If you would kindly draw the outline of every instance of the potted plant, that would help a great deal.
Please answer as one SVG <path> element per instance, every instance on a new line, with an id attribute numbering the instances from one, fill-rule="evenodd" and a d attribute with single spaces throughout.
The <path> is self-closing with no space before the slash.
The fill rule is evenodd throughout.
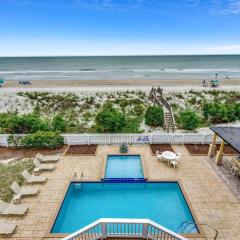
<path id="1" fill-rule="evenodd" d="M 128 148 L 127 143 L 126 145 L 125 143 L 121 145 L 120 148 L 120 153 L 127 153 L 128 152 Z"/>

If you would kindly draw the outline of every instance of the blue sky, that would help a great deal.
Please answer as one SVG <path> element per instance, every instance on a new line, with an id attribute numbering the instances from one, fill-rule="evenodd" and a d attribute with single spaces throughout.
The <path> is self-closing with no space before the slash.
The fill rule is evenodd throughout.
<path id="1" fill-rule="evenodd" d="M 175 54 L 211 54 L 240 53 L 240 0 L 41 0 L 0 0 L 0 56 L 63 55 L 120 55 Z"/>

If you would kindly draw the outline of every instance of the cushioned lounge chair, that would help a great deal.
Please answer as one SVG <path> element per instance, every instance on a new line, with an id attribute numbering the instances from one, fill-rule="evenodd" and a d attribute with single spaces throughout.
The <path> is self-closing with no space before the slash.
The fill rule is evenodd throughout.
<path id="1" fill-rule="evenodd" d="M 0 234 L 3 235 L 9 235 L 13 233 L 17 226 L 16 224 L 12 223 L 8 223 L 1 220 L 0 221 Z"/>
<path id="2" fill-rule="evenodd" d="M 37 152 L 36 157 L 39 161 L 44 163 L 45 162 L 56 162 L 58 161 L 60 156 L 58 155 L 44 155 L 40 153 L 38 153 Z"/>
<path id="3" fill-rule="evenodd" d="M 5 216 L 9 216 L 13 215 L 20 216 L 25 214 L 28 210 L 28 208 L 24 206 L 18 205 L 13 204 L 4 202 L 5 201 L 0 200 L 0 215 Z"/>
<path id="4" fill-rule="evenodd" d="M 33 187 L 23 187 L 19 186 L 17 182 L 13 182 L 11 186 L 11 188 L 14 193 L 15 194 L 20 196 L 21 197 L 28 196 L 32 196 L 36 195 L 39 191 L 39 188 Z"/>
<path id="5" fill-rule="evenodd" d="M 36 183 L 42 183 L 46 182 L 47 178 L 45 177 L 38 176 L 32 175 L 26 170 L 25 170 L 21 173 L 22 175 L 28 184 L 29 183 L 33 184 Z"/>

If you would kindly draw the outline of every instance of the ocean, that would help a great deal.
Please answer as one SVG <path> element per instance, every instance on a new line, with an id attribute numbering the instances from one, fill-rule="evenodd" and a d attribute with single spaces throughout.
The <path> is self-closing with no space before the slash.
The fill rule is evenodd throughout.
<path id="1" fill-rule="evenodd" d="M 130 80 L 148 80 L 168 79 L 179 80 L 184 79 L 188 80 L 201 79 L 212 79 L 217 72 L 219 78 L 240 78 L 240 55 L 193 55 L 189 56 L 115 56 L 103 57 L 99 56 L 93 57 L 0 57 L 0 76 L 8 80 Z"/>

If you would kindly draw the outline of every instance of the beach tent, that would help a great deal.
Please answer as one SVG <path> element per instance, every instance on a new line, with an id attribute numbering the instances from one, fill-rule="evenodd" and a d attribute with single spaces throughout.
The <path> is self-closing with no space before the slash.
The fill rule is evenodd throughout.
<path id="1" fill-rule="evenodd" d="M 210 81 L 212 87 L 217 87 L 219 85 L 220 81 L 218 79 L 214 79 Z"/>
<path id="2" fill-rule="evenodd" d="M 2 84 L 6 81 L 2 78 L 0 78 L 0 86 L 1 88 L 1 84 Z"/>

